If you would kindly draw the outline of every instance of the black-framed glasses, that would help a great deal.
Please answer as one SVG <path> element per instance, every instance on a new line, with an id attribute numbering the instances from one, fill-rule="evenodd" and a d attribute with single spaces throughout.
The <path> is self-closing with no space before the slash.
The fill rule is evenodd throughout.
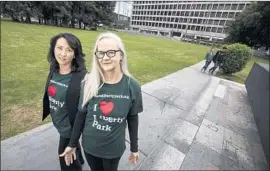
<path id="1" fill-rule="evenodd" d="M 97 51 L 95 52 L 95 56 L 100 59 L 103 59 L 105 55 L 105 54 L 110 58 L 115 57 L 116 53 L 122 50 L 109 50 L 107 51 L 103 52 L 105 51 Z"/>

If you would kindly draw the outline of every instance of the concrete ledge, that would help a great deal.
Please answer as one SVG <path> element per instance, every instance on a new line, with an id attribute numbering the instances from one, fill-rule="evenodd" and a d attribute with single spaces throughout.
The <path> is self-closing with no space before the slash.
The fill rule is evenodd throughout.
<path id="1" fill-rule="evenodd" d="M 252 110 L 256 123 L 260 137 L 266 159 L 269 166 L 269 66 L 263 65 L 256 63 L 255 62 L 246 80 L 245 84 Z"/>

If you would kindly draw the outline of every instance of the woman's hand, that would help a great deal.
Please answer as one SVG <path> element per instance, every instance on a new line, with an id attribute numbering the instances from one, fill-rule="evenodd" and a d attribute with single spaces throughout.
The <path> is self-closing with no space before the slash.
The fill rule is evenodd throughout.
<path id="1" fill-rule="evenodd" d="M 133 153 L 135 152 L 131 152 L 131 153 L 128 159 L 131 163 L 136 164 L 138 160 L 139 156 L 139 153 L 137 152 Z"/>
<path id="2" fill-rule="evenodd" d="M 64 152 L 58 156 L 60 157 L 64 157 L 65 159 L 66 165 L 69 166 L 73 163 L 73 160 L 76 160 L 76 148 L 68 147 L 66 147 Z"/>

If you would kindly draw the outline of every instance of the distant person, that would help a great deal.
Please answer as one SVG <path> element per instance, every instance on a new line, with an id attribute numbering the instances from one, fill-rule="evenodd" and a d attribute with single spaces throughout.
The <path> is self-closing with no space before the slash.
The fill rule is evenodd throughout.
<path id="1" fill-rule="evenodd" d="M 209 69 L 209 73 L 213 74 L 216 69 L 222 65 L 225 55 L 225 50 L 228 48 L 224 47 L 223 46 L 222 50 L 217 51 L 213 58 L 214 65 L 213 67 Z"/>
<path id="2" fill-rule="evenodd" d="M 212 61 L 214 54 L 214 50 L 212 47 L 209 52 L 206 53 L 205 58 L 206 62 L 205 60 L 205 64 L 201 70 L 204 71 L 206 70 Z"/>
<path id="3" fill-rule="evenodd" d="M 53 37 L 50 42 L 50 46 L 48 56 L 48 61 L 50 65 L 50 69 L 49 73 L 45 87 L 43 102 L 43 114 L 42 121 L 50 114 L 51 114 L 52 121 L 55 128 L 56 128 L 60 135 L 58 150 L 58 154 L 63 153 L 69 142 L 74 124 L 75 119 L 78 109 L 79 98 L 80 94 L 81 82 L 87 72 L 85 68 L 85 63 L 84 56 L 81 43 L 79 39 L 75 36 L 71 34 L 67 33 L 62 33 Z M 84 161 L 81 151 L 81 147 L 78 141 L 75 146 L 77 149 L 77 155 L 79 159 L 69 166 L 67 166 L 63 157 L 59 157 L 60 165 L 62 171 L 77 170 L 82 170 L 82 165 Z"/>
<path id="4" fill-rule="evenodd" d="M 79 139 L 82 133 L 82 144 L 86 159 L 92 171 L 117 171 L 119 162 L 125 150 L 125 135 L 126 125 L 128 125 L 130 141 L 130 153 L 129 158 L 130 162 L 136 164 L 138 159 L 138 114 L 143 111 L 141 87 L 137 81 L 129 73 L 127 65 L 127 57 L 123 42 L 118 36 L 112 33 L 103 33 L 98 38 L 94 47 L 94 53 L 91 72 L 87 74 L 83 83 L 82 92 L 80 98 L 79 111 L 76 118 L 71 138 L 69 144 L 64 153 L 60 155 L 65 157 L 67 165 L 76 161 L 76 152 L 75 148 L 78 143 Z"/>

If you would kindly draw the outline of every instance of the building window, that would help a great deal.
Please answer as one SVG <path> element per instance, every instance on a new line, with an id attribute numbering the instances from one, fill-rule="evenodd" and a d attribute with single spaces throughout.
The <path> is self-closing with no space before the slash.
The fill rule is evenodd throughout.
<path id="1" fill-rule="evenodd" d="M 230 10 L 231 6 L 231 4 L 226 4 L 225 6 L 225 10 Z M 235 8 L 234 10 L 236 10 L 237 5 L 236 7 L 234 4 L 232 7 L 234 6 Z"/>
<path id="2" fill-rule="evenodd" d="M 185 16 L 185 12 L 183 11 L 182 11 L 180 16 Z"/>
<path id="3" fill-rule="evenodd" d="M 222 28 L 218 28 L 217 31 L 217 33 L 222 33 Z"/>
<path id="4" fill-rule="evenodd" d="M 239 10 L 243 10 L 244 6 L 244 4 L 239 4 L 238 9 Z"/>
<path id="5" fill-rule="evenodd" d="M 200 26 L 197 26 L 196 29 L 196 31 L 200 31 Z"/>
<path id="6" fill-rule="evenodd" d="M 221 12 L 217 12 L 216 17 L 220 18 L 221 16 Z"/>
<path id="7" fill-rule="evenodd" d="M 212 10 L 217 10 L 218 4 L 214 4 Z"/>
<path id="8" fill-rule="evenodd" d="M 197 4 L 196 9 L 200 9 L 201 8 L 201 4 Z"/>
<path id="9" fill-rule="evenodd" d="M 222 12 L 222 18 L 227 18 L 228 12 L 224 12 L 223 14 Z"/>
<path id="10" fill-rule="evenodd" d="M 195 12 L 194 16 L 197 17 L 199 16 L 199 12 Z"/>
<path id="11" fill-rule="evenodd" d="M 186 25 L 184 25 L 183 24 L 182 29 L 186 29 Z"/>
<path id="12" fill-rule="evenodd" d="M 228 18 L 234 18 L 234 14 L 236 14 L 234 12 L 230 12 Z"/>
<path id="13" fill-rule="evenodd" d="M 179 24 L 177 28 L 180 29 L 181 29 L 181 25 Z"/>
<path id="14" fill-rule="evenodd" d="M 211 20 L 208 20 L 208 24 L 211 25 L 213 24 L 213 20 L 209 19 Z"/>
<path id="15" fill-rule="evenodd" d="M 225 22 L 224 20 L 221 20 L 219 24 L 219 25 L 224 26 Z"/>
<path id="16" fill-rule="evenodd" d="M 214 20 L 214 25 L 218 25 L 219 24 L 219 20 Z"/>
<path id="17" fill-rule="evenodd" d="M 174 24 L 174 28 L 177 28 L 177 24 Z"/>
<path id="18" fill-rule="evenodd" d="M 204 12 L 200 12 L 199 15 L 200 17 L 204 17 Z"/>
<path id="19" fill-rule="evenodd" d="M 183 21 L 185 23 L 187 23 L 187 18 L 184 18 Z"/>
<path id="20" fill-rule="evenodd" d="M 235 4 L 234 3 L 231 7 L 232 10 L 236 10 L 237 9 L 237 5 Z M 227 11 L 226 7 L 225 8 Z"/>
<path id="21" fill-rule="evenodd" d="M 211 33 L 212 32 L 216 32 L 217 30 L 217 28 L 216 27 L 212 27 Z"/>
<path id="22" fill-rule="evenodd" d="M 178 9 L 181 9 L 182 7 L 182 5 L 178 5 Z"/>
<path id="23" fill-rule="evenodd" d="M 202 5 L 202 10 L 206 10 L 207 9 L 207 5 L 205 4 Z"/>
<path id="24" fill-rule="evenodd" d="M 215 12 L 211 12 L 210 18 L 211 17 L 215 17 Z"/>
<path id="25" fill-rule="evenodd" d="M 210 32 L 211 31 L 211 27 L 207 27 L 206 30 L 206 32 Z"/>
<path id="26" fill-rule="evenodd" d="M 219 4 L 218 9 L 219 10 L 223 10 L 224 8 L 224 4 Z"/>
<path id="27" fill-rule="evenodd" d="M 180 20 L 177 18 L 175 18 L 175 22 L 178 22 Z"/>

